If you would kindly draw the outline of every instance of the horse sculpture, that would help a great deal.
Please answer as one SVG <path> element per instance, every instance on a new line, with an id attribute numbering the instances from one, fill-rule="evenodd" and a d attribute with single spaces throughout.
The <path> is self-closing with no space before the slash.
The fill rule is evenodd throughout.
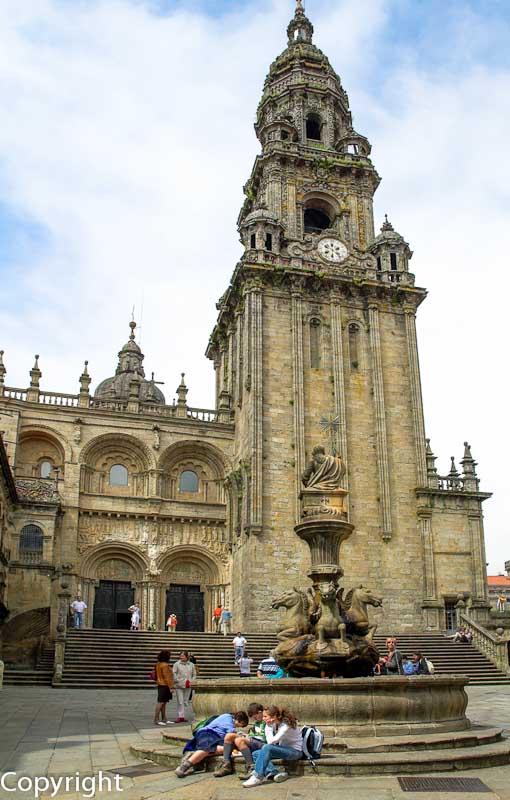
<path id="1" fill-rule="evenodd" d="M 376 607 L 381 607 L 383 601 L 381 597 L 376 595 L 369 589 L 360 584 L 360 585 L 350 590 L 344 598 L 339 597 L 339 603 L 343 617 L 346 621 L 348 628 L 350 624 L 354 629 L 352 632 L 359 636 L 365 637 L 372 641 L 375 632 L 378 627 L 376 623 L 370 623 L 368 618 L 367 607 L 369 605 Z"/>
<path id="2" fill-rule="evenodd" d="M 274 609 L 282 607 L 288 610 L 277 633 L 277 637 L 279 641 L 283 641 L 301 636 L 310 632 L 309 610 L 310 606 L 310 602 L 308 594 L 304 591 L 294 587 L 273 600 L 271 606 Z"/>
<path id="3" fill-rule="evenodd" d="M 314 627 L 315 632 L 318 638 L 319 647 L 324 647 L 327 640 L 340 638 L 344 643 L 346 635 L 346 625 L 340 613 L 338 602 L 338 597 L 339 591 L 335 583 L 331 582 L 318 585 L 318 592 L 320 600 L 320 604 L 316 617 L 317 620 Z"/>

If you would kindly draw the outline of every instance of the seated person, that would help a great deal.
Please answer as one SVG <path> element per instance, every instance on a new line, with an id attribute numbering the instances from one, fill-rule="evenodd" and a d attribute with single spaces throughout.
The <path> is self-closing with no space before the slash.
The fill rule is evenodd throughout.
<path id="1" fill-rule="evenodd" d="M 263 706 L 258 703 L 251 703 L 248 707 L 248 716 L 254 723 L 247 733 L 241 732 L 227 733 L 224 739 L 223 758 L 223 763 L 218 767 L 214 773 L 214 777 L 222 777 L 233 773 L 232 754 L 234 747 L 243 755 L 246 766 L 246 772 L 240 775 L 240 779 L 245 780 L 251 776 L 254 766 L 253 753 L 257 750 L 261 749 L 267 742 L 265 736 L 265 723 L 263 719 Z"/>
<path id="2" fill-rule="evenodd" d="M 233 713 L 222 714 L 200 729 L 186 744 L 184 748 L 184 757 L 180 765 L 175 771 L 177 777 L 182 778 L 193 771 L 194 766 L 210 756 L 223 753 L 223 744 L 226 734 L 234 733 L 236 729 L 246 727 L 249 721 L 245 711 L 237 711 Z"/>
<path id="3" fill-rule="evenodd" d="M 268 658 L 262 660 L 257 669 L 257 678 L 272 678 L 283 677 L 283 671 L 274 658 L 271 651 Z"/>
<path id="4" fill-rule="evenodd" d="M 255 751 L 253 756 L 255 764 L 254 770 L 248 780 L 243 782 L 243 786 L 247 788 L 261 784 L 268 780 L 273 780 L 276 784 L 289 778 L 286 771 L 278 771 L 271 759 L 283 759 L 288 762 L 301 759 L 303 754 L 302 735 L 295 716 L 288 710 L 275 706 L 264 708 L 263 719 L 266 725 L 265 730 L 265 736 L 268 743 L 261 748 Z"/>
<path id="5" fill-rule="evenodd" d="M 426 659 L 422 656 L 421 652 L 413 652 L 412 660 L 415 667 L 415 673 L 418 675 L 428 675 L 430 674 Z"/>
<path id="6" fill-rule="evenodd" d="M 410 661 L 406 656 L 402 656 L 402 665 L 403 671 L 405 675 L 411 675 L 416 674 L 416 671 L 414 662 Z"/>

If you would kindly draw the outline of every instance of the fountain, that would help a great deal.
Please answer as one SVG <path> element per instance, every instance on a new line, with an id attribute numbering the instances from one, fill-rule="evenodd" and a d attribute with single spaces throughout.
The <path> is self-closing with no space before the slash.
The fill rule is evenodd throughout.
<path id="1" fill-rule="evenodd" d="M 347 491 L 340 485 L 345 471 L 340 457 L 327 455 L 322 445 L 313 449 L 311 462 L 302 477 L 304 487 L 301 493 L 301 521 L 295 528 L 295 533 L 309 545 L 311 557 L 311 569 L 308 575 L 313 585 L 305 590 L 293 588 L 273 600 L 272 608 L 285 607 L 287 612 L 277 635 L 279 642 L 274 654 L 277 661 L 290 676 L 303 677 L 361 677 L 371 675 L 380 655 L 372 640 L 377 626 L 368 622 L 367 605 L 382 606 L 382 599 L 361 584 L 344 594 L 338 583 L 344 573 L 339 563 L 340 546 L 353 532 L 354 526 L 347 521 Z"/>

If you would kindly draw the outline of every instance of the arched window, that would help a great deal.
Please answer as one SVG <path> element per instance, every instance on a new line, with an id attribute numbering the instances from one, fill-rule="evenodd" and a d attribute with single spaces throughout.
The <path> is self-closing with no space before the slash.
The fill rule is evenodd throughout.
<path id="1" fill-rule="evenodd" d="M 37 562 L 42 560 L 43 550 L 43 532 L 39 526 L 32 524 L 28 524 L 23 527 L 20 533 L 19 546 L 19 558 L 23 561 Z"/>
<path id="2" fill-rule="evenodd" d="M 186 470 L 181 473 L 179 483 L 179 490 L 182 492 L 198 492 L 199 488 L 198 476 L 194 471 L 190 470 Z"/>
<path id="3" fill-rule="evenodd" d="M 310 365 L 312 369 L 319 369 L 321 365 L 321 323 L 319 319 L 315 318 L 310 321 Z"/>
<path id="4" fill-rule="evenodd" d="M 351 323 L 348 328 L 349 340 L 349 354 L 351 370 L 357 370 L 359 367 L 359 339 L 360 327 L 355 323 Z"/>
<path id="5" fill-rule="evenodd" d="M 110 468 L 109 477 L 109 484 L 113 486 L 128 486 L 128 470 L 124 465 L 120 464 L 115 464 Z"/>
<path id="6" fill-rule="evenodd" d="M 39 466 L 39 473 L 41 478 L 46 478 L 50 477 L 53 467 L 51 461 L 47 460 L 43 460 Z"/>
<path id="7" fill-rule="evenodd" d="M 320 141 L 321 139 L 321 121 L 320 117 L 316 114 L 313 113 L 308 115 L 306 122 L 306 137 L 313 140 Z"/>
<path id="8" fill-rule="evenodd" d="M 318 208 L 306 208 L 304 212 L 304 229 L 306 233 L 319 233 L 324 230 L 329 228 L 331 224 L 331 220 L 327 213 L 323 210 Z"/>

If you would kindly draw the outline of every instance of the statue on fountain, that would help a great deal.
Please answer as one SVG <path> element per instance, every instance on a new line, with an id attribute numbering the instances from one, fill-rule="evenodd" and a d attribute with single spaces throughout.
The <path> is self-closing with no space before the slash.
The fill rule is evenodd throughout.
<path id="1" fill-rule="evenodd" d="M 370 675 L 380 656 L 372 640 L 377 626 L 369 620 L 367 606 L 382 607 L 382 598 L 360 584 L 343 595 L 344 589 L 337 584 L 343 573 L 339 560 L 340 544 L 352 534 L 353 526 L 347 520 L 347 491 L 340 485 L 346 470 L 339 456 L 326 455 L 324 447 L 318 446 L 312 450 L 312 459 L 302 476 L 303 488 L 301 494 L 301 521 L 294 530 L 310 547 L 312 567 L 309 576 L 313 585 L 305 590 L 294 587 L 272 600 L 272 609 L 283 607 L 287 610 L 277 634 L 279 644 L 275 651 L 275 658 L 285 671 L 296 677 L 360 677 Z"/>

